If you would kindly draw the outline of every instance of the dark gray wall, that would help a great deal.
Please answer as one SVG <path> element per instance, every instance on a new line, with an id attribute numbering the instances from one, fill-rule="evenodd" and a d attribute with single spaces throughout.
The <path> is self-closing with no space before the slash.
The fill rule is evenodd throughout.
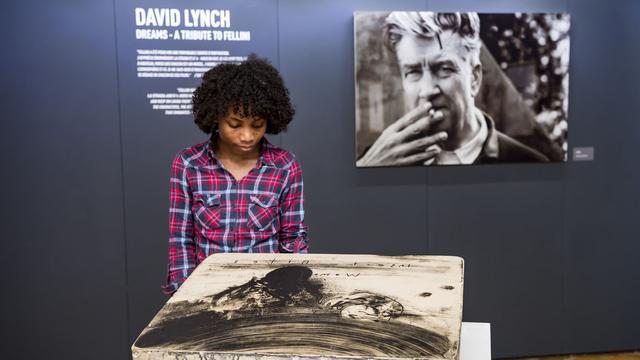
<path id="1" fill-rule="evenodd" d="M 0 271 L 3 289 L 0 323 L 0 357 L 7 359 L 81 359 L 126 359 L 128 355 L 127 313 L 127 286 L 120 128 L 119 122 L 113 10 L 112 3 L 79 1 L 42 2 L 29 0 L 4 4 L 0 16 L 3 38 L 2 53 L 0 57 L 2 116 L 0 132 L 2 221 L 2 241 L 0 253 Z"/>
<path id="2" fill-rule="evenodd" d="M 262 0 L 262 15 L 273 20 L 260 51 L 282 70 L 298 112 L 290 131 L 272 140 L 295 153 L 303 165 L 312 251 L 318 253 L 418 254 L 460 255 L 466 259 L 464 321 L 491 322 L 494 357 L 640 349 L 640 292 L 638 288 L 640 243 L 635 232 L 640 204 L 640 175 L 634 149 L 640 138 L 640 98 L 635 86 L 640 77 L 640 44 L 636 39 L 640 2 L 633 0 L 606 2 L 595 0 L 464 1 Z M 5 44 L 0 62 L 3 120 L 0 124 L 2 163 L 2 222 L 4 233 L 0 262 L 5 286 L 1 314 L 2 356 L 10 359 L 57 358 L 127 359 L 130 343 L 167 299 L 159 291 L 165 277 L 169 163 L 175 151 L 204 138 L 189 121 L 147 122 L 122 116 L 132 100 L 126 83 L 118 81 L 118 66 L 115 4 L 88 1 L 25 2 L 7 4 L 0 15 Z M 569 146 L 596 146 L 596 161 L 580 163 L 441 168 L 361 169 L 354 168 L 353 10 L 474 10 L 482 12 L 525 12 L 566 11 L 572 13 Z"/>

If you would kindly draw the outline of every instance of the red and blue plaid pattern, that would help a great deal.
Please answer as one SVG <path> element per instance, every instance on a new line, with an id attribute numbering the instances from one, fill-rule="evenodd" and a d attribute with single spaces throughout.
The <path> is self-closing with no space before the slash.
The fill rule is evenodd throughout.
<path id="1" fill-rule="evenodd" d="M 303 193 L 303 184 L 301 168 L 291 153 L 273 146 L 263 137 L 260 157 L 255 167 L 242 180 L 236 180 L 216 158 L 211 142 L 201 143 L 180 152 L 172 163 L 170 185 L 169 261 L 167 283 L 162 289 L 168 294 L 174 293 L 201 261 L 211 254 L 220 252 L 307 253 L 307 228 L 304 224 Z"/>

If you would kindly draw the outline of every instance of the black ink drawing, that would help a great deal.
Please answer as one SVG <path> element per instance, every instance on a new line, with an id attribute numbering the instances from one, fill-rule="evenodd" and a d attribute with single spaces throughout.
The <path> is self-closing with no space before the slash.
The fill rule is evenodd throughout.
<path id="1" fill-rule="evenodd" d="M 231 285 L 221 291 L 192 300 L 170 301 L 134 344 L 134 350 L 159 349 L 176 352 L 231 353 L 291 356 L 345 356 L 357 358 L 423 358 L 446 359 L 457 355 L 457 337 L 445 332 L 421 326 L 418 320 L 424 315 L 407 310 L 401 298 L 358 287 L 358 277 L 353 277 L 355 268 L 327 271 L 323 268 L 315 271 L 313 261 L 302 265 L 290 265 L 281 261 L 265 260 L 271 270 L 260 276 L 253 276 L 239 285 Z M 354 283 L 352 288 L 347 290 L 332 283 L 329 278 L 318 275 L 329 273 Z M 416 289 L 415 296 L 424 299 L 424 288 Z M 246 271 L 254 265 L 243 261 Z M 224 273 L 211 272 L 210 276 L 224 276 Z M 399 268 L 386 271 L 403 271 Z M 379 273 L 385 271 L 374 269 Z"/>

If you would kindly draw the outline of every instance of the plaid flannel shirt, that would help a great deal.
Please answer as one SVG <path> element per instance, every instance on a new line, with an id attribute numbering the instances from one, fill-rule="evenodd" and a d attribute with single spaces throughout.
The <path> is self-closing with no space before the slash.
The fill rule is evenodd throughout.
<path id="1" fill-rule="evenodd" d="M 237 180 L 225 169 L 216 157 L 210 141 L 193 146 L 180 152 L 172 163 L 170 185 L 169 257 L 167 282 L 163 289 L 166 294 L 174 293 L 200 262 L 211 254 L 220 252 L 307 253 L 307 228 L 304 224 L 303 193 L 303 184 L 301 168 L 292 154 L 271 144 L 263 137 L 259 160 L 243 179 Z"/>

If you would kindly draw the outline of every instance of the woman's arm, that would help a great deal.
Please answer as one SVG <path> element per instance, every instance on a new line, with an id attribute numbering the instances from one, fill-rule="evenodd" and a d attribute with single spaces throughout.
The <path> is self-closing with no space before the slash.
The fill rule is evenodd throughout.
<path id="1" fill-rule="evenodd" d="M 307 226 L 304 225 L 303 186 L 302 172 L 298 163 L 294 160 L 287 179 L 287 185 L 282 197 L 280 204 L 280 218 L 279 245 L 279 251 L 283 253 L 307 253 L 308 249 Z"/>
<path id="2" fill-rule="evenodd" d="M 171 167 L 170 187 L 169 228 L 169 254 L 167 282 L 163 289 L 166 294 L 173 294 L 184 281 L 191 273 L 196 266 L 196 248 L 194 239 L 193 224 L 193 218 L 191 209 L 192 203 L 192 196 L 187 177 L 187 169 L 180 153 L 174 160 Z"/>

